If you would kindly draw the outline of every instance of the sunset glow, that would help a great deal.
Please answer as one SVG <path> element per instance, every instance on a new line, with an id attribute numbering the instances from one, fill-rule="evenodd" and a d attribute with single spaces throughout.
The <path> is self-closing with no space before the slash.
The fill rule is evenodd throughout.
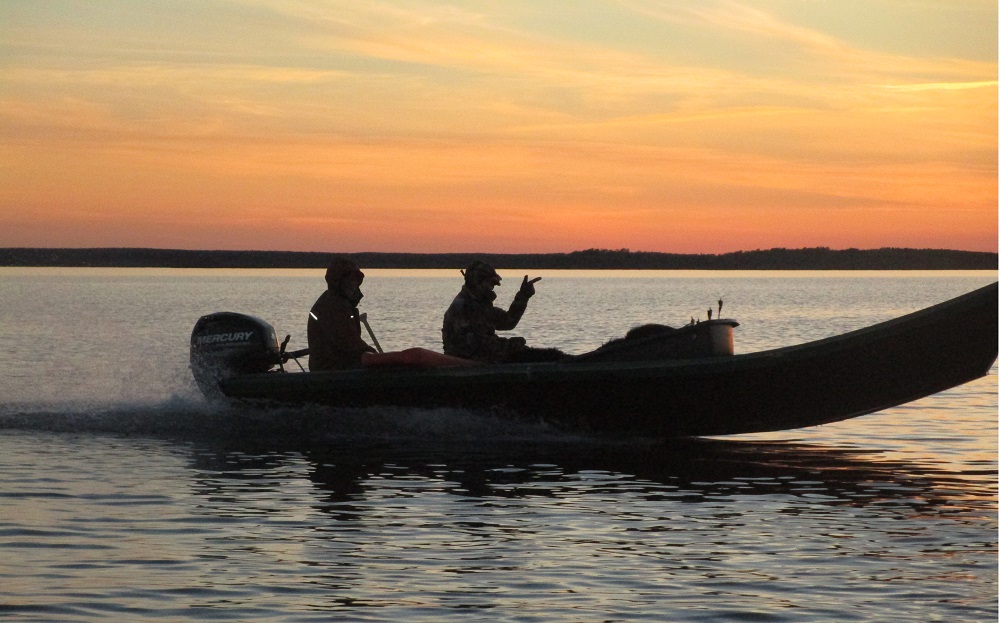
<path id="1" fill-rule="evenodd" d="M 768 0 L 517 2 L 361 2 L 289 0 L 181 1 L 56 0 L 0 3 L 0 247 L 126 247 L 431 252 L 562 252 L 595 247 L 686 253 L 715 253 L 773 247 L 909 247 L 997 251 L 997 2 L 977 0 Z"/>

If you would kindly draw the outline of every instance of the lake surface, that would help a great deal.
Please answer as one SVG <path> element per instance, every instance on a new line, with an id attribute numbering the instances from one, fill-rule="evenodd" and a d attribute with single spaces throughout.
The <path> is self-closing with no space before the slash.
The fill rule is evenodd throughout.
<path id="1" fill-rule="evenodd" d="M 0 347 L 6 367 L 0 382 L 0 618 L 21 621 L 750 621 L 995 621 L 997 617 L 997 369 L 976 382 L 877 414 L 811 429 L 714 439 L 609 441 L 456 410 L 328 411 L 330 426 L 317 435 L 250 426 L 240 410 L 205 402 L 187 370 L 188 342 L 196 318 L 218 310 L 251 313 L 269 320 L 292 349 L 305 347 L 305 315 L 324 286 L 322 270 L 0 269 Z M 736 352 L 748 352 L 819 339 L 914 311 L 997 280 L 994 272 L 808 272 L 546 271 L 516 333 L 532 343 L 582 353 L 642 322 L 682 325 L 724 299 L 723 316 L 737 319 Z M 362 306 L 384 348 L 440 347 L 441 316 L 462 283 L 457 271 L 368 271 Z M 509 304 L 523 273 L 504 272 L 498 303 Z M 315 408 L 266 414 L 272 421 L 318 415 Z"/>

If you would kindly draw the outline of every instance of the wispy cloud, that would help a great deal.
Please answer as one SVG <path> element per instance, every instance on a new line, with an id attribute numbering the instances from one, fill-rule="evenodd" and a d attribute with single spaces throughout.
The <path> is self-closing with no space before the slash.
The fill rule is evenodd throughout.
<path id="1" fill-rule="evenodd" d="M 883 88 L 891 90 L 916 92 L 921 91 L 957 91 L 973 89 L 985 89 L 983 88 L 995 89 L 998 85 L 998 80 L 988 80 L 986 81 L 962 82 L 942 82 L 915 84 L 889 85 L 881 85 Z"/>

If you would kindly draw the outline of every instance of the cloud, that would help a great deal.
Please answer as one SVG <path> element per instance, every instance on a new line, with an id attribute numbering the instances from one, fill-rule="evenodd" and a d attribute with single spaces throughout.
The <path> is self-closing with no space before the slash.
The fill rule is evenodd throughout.
<path id="1" fill-rule="evenodd" d="M 912 92 L 927 91 L 958 91 L 962 90 L 990 88 L 995 90 L 998 85 L 998 80 L 988 80 L 984 81 L 964 82 L 945 82 L 914 84 L 888 85 L 879 85 L 883 88 L 891 90 Z"/>

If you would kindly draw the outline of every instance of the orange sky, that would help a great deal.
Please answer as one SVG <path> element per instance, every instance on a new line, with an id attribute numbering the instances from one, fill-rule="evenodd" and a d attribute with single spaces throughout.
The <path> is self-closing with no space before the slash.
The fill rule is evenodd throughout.
<path id="1" fill-rule="evenodd" d="M 707 254 L 772 247 L 925 247 L 997 251 L 997 3 L 977 0 L 704 0 L 699 2 L 632 0 L 548 3 L 237 0 L 226 2 L 56 0 L 0 3 L 0 246 L 446 252 L 561 252 L 594 247 Z"/>

